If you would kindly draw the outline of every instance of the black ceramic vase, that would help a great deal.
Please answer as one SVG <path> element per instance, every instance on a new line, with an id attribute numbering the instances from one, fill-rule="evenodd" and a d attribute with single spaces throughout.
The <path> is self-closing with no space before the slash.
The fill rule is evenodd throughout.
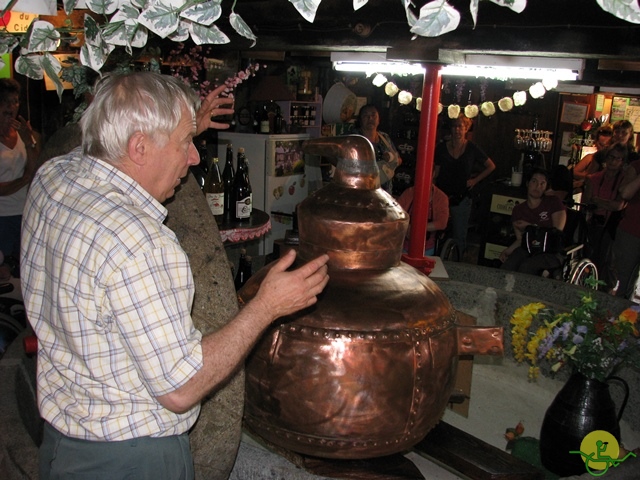
<path id="1" fill-rule="evenodd" d="M 540 451 L 541 461 L 545 468 L 561 477 L 584 474 L 586 470 L 582 456 L 568 453 L 572 451 L 579 451 L 582 440 L 588 434 L 596 430 L 606 430 L 620 442 L 620 432 L 619 423 L 628 395 L 628 387 L 625 382 L 617 377 L 609 377 L 621 382 L 626 390 L 625 400 L 618 413 L 609 391 L 608 383 L 588 378 L 579 373 L 574 373 L 559 392 L 547 410 L 543 422 L 540 435 Z"/>

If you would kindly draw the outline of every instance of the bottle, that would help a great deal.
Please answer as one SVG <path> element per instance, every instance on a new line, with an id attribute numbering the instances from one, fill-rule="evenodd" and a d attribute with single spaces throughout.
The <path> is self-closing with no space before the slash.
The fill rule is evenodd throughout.
<path id="1" fill-rule="evenodd" d="M 199 155 L 200 159 L 200 163 L 198 165 L 206 175 L 208 172 L 210 163 L 210 159 L 206 139 L 201 139 L 197 148 Z"/>
<path id="2" fill-rule="evenodd" d="M 224 187 L 225 187 L 218 165 L 219 161 L 218 157 L 214 157 L 205 182 L 204 190 L 207 202 L 218 225 L 222 224 L 224 216 Z"/>
<path id="3" fill-rule="evenodd" d="M 234 208 L 233 215 L 233 220 L 241 222 L 249 219 L 252 209 L 252 190 L 249 178 L 248 167 L 244 148 L 238 148 L 237 159 L 237 171 L 234 179 L 233 196 L 232 194 Z"/>
<path id="4" fill-rule="evenodd" d="M 251 276 L 252 274 L 252 258 L 246 255 L 246 250 L 242 248 L 240 255 L 238 270 L 235 277 L 234 283 L 236 291 L 240 290 Z"/>
<path id="5" fill-rule="evenodd" d="M 206 140 L 203 139 L 198 143 L 197 148 L 200 157 L 200 161 L 197 165 L 193 165 L 189 167 L 197 182 L 201 190 L 205 189 L 204 188 L 208 167 L 208 153 L 206 144 Z"/>
<path id="6" fill-rule="evenodd" d="M 270 132 L 270 128 L 269 115 L 267 110 L 266 105 L 265 105 L 261 114 L 260 121 L 260 133 L 263 134 L 269 134 Z"/>
<path id="7" fill-rule="evenodd" d="M 281 109 L 278 107 L 276 111 L 276 112 L 274 120 L 274 132 L 275 134 L 279 134 L 283 133 L 283 118 L 281 113 Z"/>
<path id="8" fill-rule="evenodd" d="M 235 174 L 233 164 L 233 149 L 232 144 L 227 144 L 226 159 L 225 167 L 223 168 L 222 179 L 224 183 L 224 220 L 227 221 L 232 220 L 231 216 L 232 206 L 232 196 Z"/>

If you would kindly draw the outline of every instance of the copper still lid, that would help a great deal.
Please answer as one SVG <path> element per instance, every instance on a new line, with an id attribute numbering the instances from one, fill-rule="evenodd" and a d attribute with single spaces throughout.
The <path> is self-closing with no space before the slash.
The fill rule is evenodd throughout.
<path id="1" fill-rule="evenodd" d="M 329 265 L 331 269 L 384 269 L 399 265 L 401 259 L 403 242 L 409 223 L 409 217 L 391 195 L 381 189 L 374 148 L 368 139 L 358 134 L 340 137 L 324 137 L 307 140 L 303 145 L 303 152 L 328 157 L 336 168 L 332 182 L 305 199 L 298 207 L 299 231 L 300 238 L 299 255 L 302 260 L 309 260 L 327 252 L 330 258 Z"/>

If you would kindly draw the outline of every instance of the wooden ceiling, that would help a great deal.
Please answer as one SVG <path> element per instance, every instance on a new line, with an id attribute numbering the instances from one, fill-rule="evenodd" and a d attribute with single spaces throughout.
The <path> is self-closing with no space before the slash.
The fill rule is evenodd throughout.
<path id="1" fill-rule="evenodd" d="M 469 0 L 448 0 L 462 15 L 459 27 L 454 31 L 435 38 L 413 37 L 408 26 L 402 0 L 369 0 L 367 4 L 355 12 L 350 0 L 322 0 L 314 23 L 309 23 L 286 0 L 241 0 L 236 3 L 234 11 L 240 14 L 258 38 L 257 45 L 251 49 L 257 53 L 268 51 L 305 52 L 309 54 L 322 55 L 332 51 L 387 51 L 388 58 L 447 63 L 459 53 L 484 53 L 571 57 L 587 59 L 582 83 L 630 86 L 640 86 L 640 25 L 629 23 L 602 10 L 595 0 L 529 0 L 526 9 L 519 14 L 488 1 L 480 1 L 477 24 L 474 28 L 469 8 Z M 231 38 L 234 49 L 248 50 L 251 42 L 222 27 Z M 230 12 L 232 1 L 223 0 L 223 12 Z M 417 8 L 425 4 L 428 0 L 414 1 Z"/>

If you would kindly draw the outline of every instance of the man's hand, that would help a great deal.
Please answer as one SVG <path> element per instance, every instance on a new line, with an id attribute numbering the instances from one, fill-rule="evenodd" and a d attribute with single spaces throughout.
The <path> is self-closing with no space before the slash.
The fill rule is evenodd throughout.
<path id="1" fill-rule="evenodd" d="M 283 316 L 289 315 L 316 303 L 318 294 L 325 288 L 329 279 L 327 272 L 327 262 L 329 258 L 326 254 L 319 257 L 292 271 L 286 271 L 294 262 L 296 255 L 295 250 L 291 250 L 273 266 L 265 277 L 255 297 L 250 303 L 255 308 L 261 308 L 271 316 L 271 321 Z"/>
<path id="2" fill-rule="evenodd" d="M 222 105 L 229 105 L 233 106 L 234 97 L 219 97 L 223 92 L 229 88 L 225 85 L 221 85 L 209 93 L 202 103 L 200 108 L 196 113 L 197 136 L 209 128 L 224 129 L 229 128 L 229 124 L 213 121 L 212 117 L 234 114 L 234 108 L 221 108 Z"/>

